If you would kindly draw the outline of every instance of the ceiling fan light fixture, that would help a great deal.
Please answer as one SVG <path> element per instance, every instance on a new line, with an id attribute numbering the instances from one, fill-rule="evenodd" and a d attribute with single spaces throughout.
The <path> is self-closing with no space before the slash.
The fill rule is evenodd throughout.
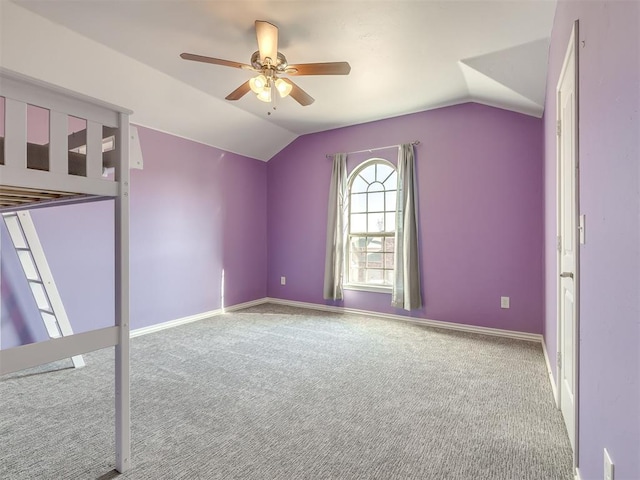
<path id="1" fill-rule="evenodd" d="M 267 87 L 257 94 L 257 98 L 262 101 L 268 103 L 270 103 L 272 98 L 271 93 L 271 88 Z"/>
<path id="2" fill-rule="evenodd" d="M 292 84 L 291 84 L 285 80 L 279 78 L 275 82 L 275 86 L 277 90 L 280 97 L 284 98 L 290 94 L 293 88 Z"/>
<path id="3" fill-rule="evenodd" d="M 258 95 L 264 91 L 267 84 L 267 78 L 261 74 L 249 80 L 249 84 L 252 91 Z"/>

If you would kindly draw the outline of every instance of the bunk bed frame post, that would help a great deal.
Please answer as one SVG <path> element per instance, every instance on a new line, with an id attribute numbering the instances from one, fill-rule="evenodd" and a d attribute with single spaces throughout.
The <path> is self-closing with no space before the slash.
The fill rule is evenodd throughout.
<path id="1" fill-rule="evenodd" d="M 129 119 L 127 114 L 119 113 L 119 126 L 116 136 L 116 144 L 119 160 L 116 164 L 115 171 L 115 179 L 118 183 L 119 189 L 118 195 L 115 199 L 115 291 L 116 325 L 118 329 L 118 343 L 115 347 L 115 363 L 116 465 L 116 469 L 122 474 L 130 468 L 130 410 L 129 345 L 130 334 L 129 319 L 129 189 L 130 180 L 129 159 Z"/>
<path id="2" fill-rule="evenodd" d="M 131 111 L 0 67 L 0 96 L 4 97 L 4 162 L 0 166 L 0 212 L 107 199 L 114 199 L 115 311 L 115 325 L 108 327 L 0 350 L 0 375 L 17 371 L 109 347 L 115 346 L 115 451 L 116 469 L 123 474 L 131 466 L 130 387 L 129 250 L 130 161 L 129 150 L 131 139 L 129 120 Z M 33 105 L 49 111 L 49 146 L 29 142 L 27 123 L 27 105 Z M 85 172 L 71 171 L 71 154 L 85 145 Z M 86 130 L 69 134 L 69 117 L 86 120 Z M 108 138 L 115 135 L 115 149 L 103 152 L 105 134 Z M 102 178 L 103 167 L 114 164 L 115 178 Z M 46 168 L 39 168 L 36 161 L 41 161 L 43 147 L 47 149 Z M 32 150 L 28 158 L 29 146 Z"/>

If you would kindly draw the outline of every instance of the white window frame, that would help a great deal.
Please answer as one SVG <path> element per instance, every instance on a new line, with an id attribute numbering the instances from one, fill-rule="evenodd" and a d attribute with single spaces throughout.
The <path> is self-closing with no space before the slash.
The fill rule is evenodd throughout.
<path id="1" fill-rule="evenodd" d="M 345 270 L 344 275 L 345 280 L 344 289 L 351 290 L 385 293 L 392 294 L 392 285 L 376 285 L 372 284 L 351 282 L 350 276 L 351 256 L 350 240 L 352 236 L 363 237 L 376 237 L 393 238 L 395 244 L 396 229 L 392 232 L 381 232 L 351 233 L 351 193 L 354 180 L 359 176 L 362 171 L 371 166 L 377 164 L 382 164 L 390 167 L 397 176 L 397 166 L 383 158 L 375 157 L 364 161 L 355 168 L 348 177 L 347 186 L 347 192 L 348 208 L 346 220 L 346 251 L 344 267 Z M 397 192 L 397 185 L 395 190 L 384 190 L 384 193 L 391 191 Z M 385 206 L 386 204 L 386 194 L 385 196 Z M 366 212 L 369 213 L 368 206 Z M 385 253 L 381 252 L 382 256 Z M 393 268 L 395 271 L 395 264 Z"/>

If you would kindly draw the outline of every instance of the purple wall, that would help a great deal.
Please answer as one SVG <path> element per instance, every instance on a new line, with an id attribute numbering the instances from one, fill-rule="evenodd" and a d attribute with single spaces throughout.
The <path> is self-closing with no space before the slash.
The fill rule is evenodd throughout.
<path id="1" fill-rule="evenodd" d="M 615 465 L 615 479 L 637 480 L 640 476 L 640 251 L 640 171 L 640 67 L 640 2 L 580 2 L 560 0 L 557 8 L 552 37 L 545 112 L 545 292 L 546 296 L 545 339 L 550 356 L 555 360 L 557 323 L 556 319 L 557 283 L 555 243 L 556 227 L 555 195 L 556 183 L 555 91 L 574 19 L 580 23 L 579 78 L 580 212 L 586 215 L 586 244 L 580 248 L 580 307 L 579 470 L 583 480 L 602 479 L 603 449 L 607 448 Z"/>
<path id="2" fill-rule="evenodd" d="M 221 308 L 221 274 L 225 271 L 225 306 L 265 297 L 266 247 L 263 240 L 266 235 L 266 163 L 140 127 L 141 146 L 145 160 L 144 171 L 132 170 L 132 193 L 131 254 L 132 318 L 138 321 L 134 328 Z M 164 298 L 160 307 L 155 303 Z"/>
<path id="3" fill-rule="evenodd" d="M 328 189 L 332 162 L 324 157 L 328 153 L 357 150 L 415 140 L 421 141 L 416 150 L 419 197 L 419 231 L 421 242 L 421 273 L 425 306 L 410 315 L 436 320 L 536 333 L 542 333 L 543 302 L 542 281 L 542 205 L 542 123 L 539 119 L 476 104 L 464 104 L 300 137 L 268 162 L 268 296 L 278 298 L 324 304 L 322 294 Z M 390 294 L 346 291 L 343 306 L 386 313 L 407 314 L 390 306 Z M 376 151 L 373 155 L 396 162 L 397 150 Z M 500 296 L 511 296 L 511 309 L 500 309 Z M 350 156 L 349 170 L 369 155 Z M 287 285 L 280 286 L 280 276 L 287 276 Z"/>
<path id="4" fill-rule="evenodd" d="M 131 171 L 131 325 L 133 329 L 221 308 L 221 275 L 225 271 L 225 306 L 266 297 L 266 167 L 265 163 L 155 131 L 139 127 L 140 140 L 144 158 L 144 169 Z M 113 299 L 113 201 L 32 210 L 32 215 L 73 327 L 76 332 L 112 325 L 114 316 Z M 22 275 L 15 261 L 11 270 L 4 264 L 5 272 L 17 279 Z M 12 249 L 3 241 L 2 256 L 11 259 Z M 3 309 L 2 322 L 8 321 L 6 309 Z"/>

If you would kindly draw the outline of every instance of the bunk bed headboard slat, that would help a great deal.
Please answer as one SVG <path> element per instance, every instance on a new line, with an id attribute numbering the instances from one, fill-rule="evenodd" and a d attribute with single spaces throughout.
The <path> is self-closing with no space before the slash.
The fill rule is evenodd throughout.
<path id="1" fill-rule="evenodd" d="M 88 119 L 87 123 L 86 134 L 86 144 L 87 148 L 86 155 L 86 176 L 89 178 L 101 178 L 103 171 L 103 158 L 102 145 L 103 135 L 102 131 L 103 129 L 101 125 Z"/>
<path id="2" fill-rule="evenodd" d="M 49 167 L 49 171 L 54 173 L 63 174 L 68 173 L 68 142 L 67 138 L 68 134 L 68 115 L 51 109 L 50 114 Z"/>
<path id="3" fill-rule="evenodd" d="M 23 169 L 27 169 L 27 116 L 26 103 L 14 100 L 10 98 L 5 98 L 5 131 L 4 154 L 4 164 L 8 167 Z"/>

